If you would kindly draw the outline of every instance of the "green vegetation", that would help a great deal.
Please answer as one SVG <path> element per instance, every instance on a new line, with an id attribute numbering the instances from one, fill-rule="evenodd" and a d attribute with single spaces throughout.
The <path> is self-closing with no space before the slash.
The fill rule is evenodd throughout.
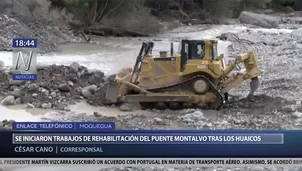
<path id="1" fill-rule="evenodd" d="M 77 20 L 81 21 L 82 27 L 89 28 L 107 28 L 102 30 L 103 31 L 108 32 L 108 28 L 113 28 L 118 29 L 123 28 L 122 33 L 126 30 L 129 31 L 143 33 L 154 33 L 159 31 L 161 27 L 159 20 L 165 21 L 170 20 L 174 20 L 187 21 L 192 19 L 205 20 L 207 19 L 213 23 L 218 23 L 227 18 L 234 17 L 238 17 L 241 11 L 246 10 L 260 10 L 265 9 L 284 10 L 284 11 L 290 7 L 294 9 L 302 9 L 302 0 L 49 0 L 51 3 L 51 8 L 64 9 L 74 15 Z"/>

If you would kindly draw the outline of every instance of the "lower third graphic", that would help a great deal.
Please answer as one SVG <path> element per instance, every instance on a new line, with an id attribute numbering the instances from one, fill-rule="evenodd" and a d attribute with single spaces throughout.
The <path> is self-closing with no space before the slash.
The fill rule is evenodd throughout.
<path id="1" fill-rule="evenodd" d="M 13 64 L 11 70 L 13 74 L 13 80 L 37 80 L 37 56 L 36 49 L 27 49 L 21 48 L 23 49 L 14 49 L 13 52 Z"/>

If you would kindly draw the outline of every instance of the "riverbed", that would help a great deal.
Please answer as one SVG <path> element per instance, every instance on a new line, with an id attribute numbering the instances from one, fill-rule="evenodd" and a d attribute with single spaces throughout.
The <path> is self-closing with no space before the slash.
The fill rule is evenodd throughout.
<path id="1" fill-rule="evenodd" d="M 50 53 L 38 56 L 38 63 L 44 65 L 49 65 L 53 64 L 60 65 L 69 65 L 75 61 L 84 66 L 90 69 L 98 69 L 104 72 L 106 75 L 115 73 L 121 68 L 133 65 L 141 45 L 142 41 L 153 41 L 155 45 L 153 50 L 153 54 L 159 54 L 159 51 L 169 51 L 171 41 L 175 42 L 174 45 L 175 52 L 178 52 L 178 44 L 181 39 L 210 39 L 219 36 L 223 33 L 228 32 L 234 33 L 246 30 L 248 28 L 244 26 L 234 25 L 224 25 L 210 26 L 198 25 L 196 26 L 186 26 L 178 28 L 152 38 L 126 38 L 104 37 L 92 37 L 92 44 L 83 43 L 79 44 L 66 44 L 60 45 L 60 52 Z M 28 109 L 22 105 L 18 105 L 7 107 L 0 106 L 0 120 L 9 119 L 17 121 L 37 121 L 41 120 L 41 116 L 51 115 L 51 110 L 37 109 Z M 71 111 L 78 112 L 92 113 L 101 111 L 103 115 L 115 116 L 125 113 L 115 109 L 103 107 L 93 107 L 85 103 L 81 103 L 69 107 Z M 224 54 L 227 59 L 228 57 L 227 48 L 231 43 L 227 41 L 219 41 L 218 48 L 218 54 Z M 12 52 L 0 52 L 1 59 L 8 68 L 12 63 Z M 287 29 L 259 29 L 255 28 L 250 30 L 254 31 L 273 32 L 283 32 L 288 33 L 293 30 Z M 214 112 L 210 112 L 209 116 L 213 116 Z"/>
<path id="2" fill-rule="evenodd" d="M 60 45 L 60 52 L 44 54 L 38 56 L 38 63 L 44 65 L 49 65 L 53 64 L 60 65 L 69 65 L 75 61 L 84 66 L 90 69 L 98 69 L 104 72 L 106 75 L 115 73 L 121 68 L 129 66 L 133 66 L 142 42 L 143 41 L 154 41 L 155 45 L 153 50 L 153 54 L 159 54 L 159 51 L 170 51 L 170 41 L 175 41 L 174 48 L 177 53 L 178 44 L 181 39 L 210 39 L 220 35 L 227 30 L 234 32 L 240 31 L 246 29 L 244 26 L 233 26 L 223 25 L 221 26 L 215 26 L 211 27 L 207 26 L 195 26 L 178 28 L 152 38 L 126 38 L 104 37 L 93 37 L 92 40 L 93 44 L 88 44 L 84 43 L 78 44 L 66 44 Z M 21 105 L 6 107 L 0 106 L 0 112 L 3 113 L 0 117 L 0 119 L 11 119 L 17 121 L 39 121 L 39 115 L 49 114 L 50 110 L 46 111 L 42 109 L 28 109 Z M 108 108 L 101 107 L 97 108 L 82 103 L 69 108 L 72 110 L 78 112 L 92 113 L 96 111 L 101 111 L 111 116 L 121 114 L 120 111 Z M 8 67 L 12 65 L 12 52 L 0 52 L 1 59 L 5 64 Z M 226 54 L 230 42 L 220 41 L 218 48 L 219 54 Z M 85 109 L 85 111 L 81 111 L 78 109 Z"/>

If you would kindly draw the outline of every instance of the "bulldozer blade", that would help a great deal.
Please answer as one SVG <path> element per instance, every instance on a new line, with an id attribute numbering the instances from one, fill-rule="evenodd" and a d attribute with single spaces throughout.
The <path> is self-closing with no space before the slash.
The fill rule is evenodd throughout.
<path id="1" fill-rule="evenodd" d="M 119 91 L 118 87 L 118 83 L 116 81 L 112 80 L 108 85 L 106 91 L 106 97 L 105 95 L 106 100 L 108 103 L 112 103 L 113 104 L 118 102 L 118 91 Z"/>
<path id="2" fill-rule="evenodd" d="M 258 89 L 259 85 L 259 78 L 257 77 L 253 78 L 252 77 L 250 84 L 250 92 L 248 96 L 249 97 L 253 97 L 254 94 L 257 89 Z"/>

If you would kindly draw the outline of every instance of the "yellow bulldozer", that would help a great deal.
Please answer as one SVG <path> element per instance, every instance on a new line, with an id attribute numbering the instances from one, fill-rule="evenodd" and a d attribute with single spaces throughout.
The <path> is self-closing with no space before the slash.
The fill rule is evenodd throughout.
<path id="1" fill-rule="evenodd" d="M 228 99 L 228 92 L 241 84 L 246 80 L 251 79 L 250 86 L 251 90 L 249 96 L 252 96 L 258 87 L 260 72 L 258 68 L 255 53 L 249 52 L 238 55 L 233 62 L 226 66 L 225 62 L 224 55 L 218 55 L 218 41 L 214 39 L 209 40 L 182 40 L 179 45 L 180 49 L 178 55 L 174 55 L 174 45 L 171 43 L 170 53 L 162 51 L 158 56 L 152 56 L 153 42 L 144 42 L 135 63 L 134 67 L 127 68 L 116 74 L 114 81 L 111 82 L 106 91 L 106 97 L 107 104 L 125 103 L 137 102 L 141 105 L 143 109 L 148 109 L 153 108 L 161 110 L 168 109 L 176 110 L 186 108 L 200 108 L 220 110 L 223 105 Z M 245 72 L 233 72 L 239 64 L 245 64 Z"/>

